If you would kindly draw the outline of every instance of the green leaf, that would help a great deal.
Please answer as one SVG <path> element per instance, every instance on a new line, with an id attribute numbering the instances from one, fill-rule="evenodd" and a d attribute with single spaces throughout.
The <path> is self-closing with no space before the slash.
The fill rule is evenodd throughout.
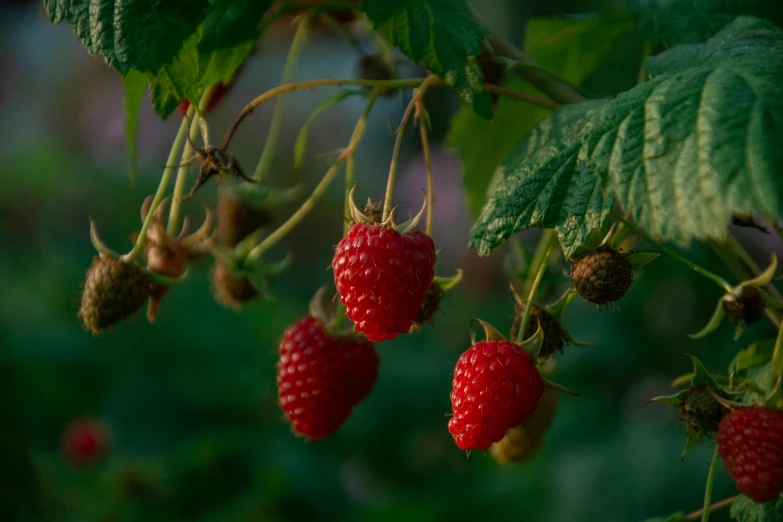
<path id="1" fill-rule="evenodd" d="M 152 87 L 153 106 L 160 116 L 165 119 L 184 99 L 199 100 L 200 94 L 199 88 L 200 78 L 198 66 L 199 58 L 197 47 L 200 35 L 197 33 L 187 40 L 180 52 L 170 63 L 166 64 L 155 74 L 149 76 Z"/>
<path id="2" fill-rule="evenodd" d="M 753 343 L 738 353 L 730 365 L 731 372 L 741 371 L 756 367 L 765 365 L 771 360 L 774 349 L 775 340 L 773 339 Z"/>
<path id="3" fill-rule="evenodd" d="M 741 494 L 734 502 L 730 509 L 730 514 L 732 518 L 738 522 L 783 522 L 783 497 L 779 497 L 777 501 L 764 504 L 758 504 Z"/>
<path id="4" fill-rule="evenodd" d="M 664 239 L 673 239 L 684 245 L 692 239 L 724 239 L 732 213 L 758 212 L 770 220 L 780 216 L 783 209 L 783 148 L 783 35 L 764 21 L 751 17 L 740 17 L 699 48 L 676 48 L 648 60 L 651 79 L 587 114 L 581 137 L 585 147 L 585 158 L 596 168 L 606 192 L 614 193 L 627 212 L 651 233 Z M 689 60 L 678 60 L 679 53 L 685 53 Z"/>
<path id="5" fill-rule="evenodd" d="M 486 201 L 490 181 L 499 164 L 513 149 L 516 144 L 541 120 L 551 112 L 547 109 L 501 96 L 498 102 L 497 115 L 493 121 L 483 120 L 467 107 L 462 107 L 452 119 L 446 141 L 447 147 L 458 149 L 463 163 L 463 180 L 469 207 L 474 217 L 478 217 Z M 547 70 L 574 84 L 580 84 L 606 59 L 619 42 L 631 37 L 634 32 L 633 23 L 625 16 L 598 16 L 589 18 L 573 19 L 555 19 L 549 18 L 533 19 L 528 22 L 524 47 L 527 53 Z M 514 79 L 506 83 L 509 87 L 541 95 L 522 80 Z M 640 59 L 638 54 L 634 63 L 623 63 L 624 68 L 635 70 Z"/>
<path id="6" fill-rule="evenodd" d="M 783 23 L 783 3 L 767 0 L 627 0 L 627 10 L 651 42 L 669 47 L 682 44 L 700 43 L 713 36 L 737 16 L 742 15 L 753 15 L 771 20 L 779 25 Z"/>
<path id="7" fill-rule="evenodd" d="M 483 76 L 477 61 L 486 32 L 473 18 L 465 0 L 362 0 L 362 5 L 374 27 L 383 30 L 393 45 L 398 47 L 410 59 L 415 62 L 422 61 L 429 70 L 449 83 L 474 110 L 481 117 L 489 119 L 493 116 L 491 100 L 483 85 Z"/>
<path id="8" fill-rule="evenodd" d="M 57 24 L 64 20 L 72 26 L 77 37 L 92 55 L 101 54 L 108 64 L 124 76 L 134 69 L 143 72 L 155 72 L 177 55 L 186 40 L 194 34 L 204 18 L 209 4 L 208 0 L 190 0 L 186 2 L 175 0 L 44 0 L 45 9 L 52 23 Z"/>
<path id="9" fill-rule="evenodd" d="M 183 99 L 197 100 L 204 88 L 219 82 L 226 84 L 230 82 L 238 68 L 254 48 L 262 30 L 262 17 L 271 5 L 271 0 L 214 0 L 199 31 L 184 42 L 179 53 L 149 76 L 153 87 L 153 105 L 160 116 L 166 118 Z"/>
<path id="10" fill-rule="evenodd" d="M 566 256 L 570 256 L 588 237 L 593 229 L 600 226 L 613 205 L 613 199 L 602 195 L 594 169 L 580 157 L 581 144 L 578 136 L 585 114 L 602 106 L 604 101 L 592 101 L 561 108 L 537 126 L 515 149 L 501 168 L 502 181 L 495 186 L 484 209 L 471 232 L 470 244 L 477 249 L 480 255 L 488 255 L 492 249 L 521 229 L 533 226 L 556 228 Z"/>
<path id="11" fill-rule="evenodd" d="M 255 47 L 256 42 L 262 33 L 261 22 L 263 16 L 272 4 L 272 0 L 215 0 L 204 22 L 202 38 L 198 45 L 200 80 L 200 87 L 204 88 L 218 82 L 229 83 L 234 76 L 237 69 Z"/>
<path id="12" fill-rule="evenodd" d="M 123 85 L 125 92 L 124 104 L 125 112 L 125 132 L 126 144 L 129 166 L 129 174 L 132 182 L 134 180 L 136 168 L 136 151 L 137 131 L 138 115 L 144 93 L 148 84 L 147 80 L 143 74 L 135 70 L 131 70 L 123 79 Z"/>
<path id="13" fill-rule="evenodd" d="M 294 149 L 295 165 L 297 167 L 301 166 L 304 160 L 309 132 L 310 125 L 321 113 L 345 99 L 352 96 L 366 96 L 368 91 L 362 90 L 355 90 L 341 89 L 324 99 L 314 110 L 302 126 L 296 140 Z"/>

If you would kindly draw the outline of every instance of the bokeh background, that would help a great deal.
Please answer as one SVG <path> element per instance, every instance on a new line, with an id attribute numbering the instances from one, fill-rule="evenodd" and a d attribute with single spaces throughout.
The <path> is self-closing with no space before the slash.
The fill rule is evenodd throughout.
<path id="1" fill-rule="evenodd" d="M 503 262 L 507 247 L 482 260 L 466 246 L 471 220 L 461 187 L 459 155 L 442 147 L 448 120 L 461 102 L 441 89 L 426 100 L 432 116 L 437 203 L 434 238 L 441 251 L 436 272 L 447 276 L 462 267 L 466 279 L 443 301 L 443 314 L 421 332 L 378 345 L 382 361 L 377 386 L 338 433 L 320 442 L 294 437 L 276 402 L 275 369 L 277 343 L 284 328 L 304 315 L 313 292 L 333 277 L 326 269 L 342 230 L 342 185 L 336 181 L 320 206 L 270 256 L 294 253 L 294 265 L 273 284 L 274 302 L 260 302 L 236 314 L 213 301 L 208 262 L 169 293 L 154 326 L 140 316 L 97 338 L 82 330 L 76 318 L 80 288 L 93 253 L 88 234 L 88 215 L 96 219 L 105 242 L 119 251 L 129 248 L 142 200 L 155 189 L 178 124 L 176 116 L 161 122 L 146 99 L 140 116 L 138 177 L 130 183 L 123 131 L 123 92 L 119 77 L 99 59 L 91 59 L 66 24 L 52 28 L 37 2 L 0 2 L 0 478 L 0 521 L 416 521 L 497 520 L 626 522 L 700 508 L 711 449 L 709 443 L 680 461 L 685 438 L 673 408 L 646 400 L 670 392 L 670 379 L 690 370 L 689 352 L 719 372 L 746 343 L 774 335 L 766 321 L 750 328 L 739 343 L 732 342 L 729 325 L 698 343 L 685 337 L 706 323 L 721 292 L 714 285 L 664 256 L 643 269 L 619 310 L 601 310 L 578 300 L 568 309 L 564 324 L 578 338 L 597 343 L 598 349 L 569 348 L 557 361 L 556 380 L 583 395 L 564 398 L 541 452 L 531 463 L 502 468 L 488 455 L 458 451 L 446 428 L 452 367 L 469 344 L 469 318 L 479 317 L 507 331 L 514 311 Z M 315 185 L 328 163 L 316 154 L 344 146 L 363 102 L 350 100 L 323 114 L 313 125 L 305 167 L 293 168 L 293 143 L 302 123 L 330 89 L 290 95 L 282 142 L 268 183 L 276 186 Z M 246 102 L 277 83 L 293 30 L 284 23 L 271 28 L 228 96 L 208 117 L 215 141 Z M 393 141 L 387 122 L 398 122 L 406 100 L 402 94 L 379 101 L 356 160 L 361 197 L 382 195 Z M 483 0 L 476 5 L 494 30 L 520 43 L 529 17 L 619 9 L 617 2 Z M 63 430 L 73 419 L 87 415 L 103 420 L 110 431 L 110 446 L 104 461 L 82 470 L 67 465 L 60 450 Z M 338 36 L 315 30 L 295 77 L 352 77 L 359 53 Z M 414 132 L 405 141 L 396 198 L 404 210 L 417 211 L 425 172 Z M 253 166 L 263 145 L 272 109 L 267 108 L 257 111 L 238 132 L 234 148 L 243 164 Z M 768 235 L 739 229 L 735 231 L 762 265 L 770 248 L 781 250 Z M 628 71 L 607 69 L 595 78 L 594 88 L 606 95 L 627 88 Z M 732 278 L 710 249 L 695 244 L 687 255 L 724 276 Z M 213 184 L 185 208 L 197 220 L 216 197 Z M 545 300 L 555 298 L 568 281 L 556 267 L 547 278 Z M 714 499 L 735 494 L 724 468 L 719 470 Z M 520 233 L 522 245 L 534 246 L 538 231 Z M 277 224 L 296 208 L 296 203 L 275 210 Z"/>

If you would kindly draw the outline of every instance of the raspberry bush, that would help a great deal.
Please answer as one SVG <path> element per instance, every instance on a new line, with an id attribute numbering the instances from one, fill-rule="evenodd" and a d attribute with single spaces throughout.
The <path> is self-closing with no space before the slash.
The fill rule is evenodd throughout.
<path id="1" fill-rule="evenodd" d="M 287 325 L 265 317 L 261 325 L 276 328 L 277 369 L 263 368 L 264 379 L 276 381 L 278 414 L 315 453 L 342 436 L 343 425 L 361 421 L 375 385 L 405 387 L 382 363 L 386 353 L 404 349 L 420 335 L 452 358 L 437 371 L 453 381 L 440 391 L 445 403 L 436 452 L 489 452 L 500 463 L 534 463 L 542 447 L 561 443 L 544 435 L 581 400 L 571 383 L 583 343 L 568 333 L 572 307 L 621 316 L 637 304 L 636 287 L 664 259 L 685 268 L 717 305 L 704 328 L 675 342 L 692 343 L 717 331 L 726 315 L 738 341 L 746 329 L 767 321 L 778 334 L 735 349 L 731 361 L 708 357 L 713 374 L 694 356 L 693 371 L 673 380 L 678 393 L 653 399 L 676 407 L 687 438 L 683 457 L 700 445 L 713 452 L 702 497 L 689 499 L 696 511 L 673 513 L 665 521 L 707 520 L 725 506 L 738 522 L 783 520 L 783 333 L 776 253 L 751 255 L 735 236 L 742 225 L 783 241 L 783 38 L 781 9 L 750 1 L 653 2 L 627 0 L 625 12 L 570 19 L 533 19 L 527 26 L 524 51 L 491 30 L 466 0 L 261 1 L 129 2 L 44 0 L 44 9 L 52 24 L 68 23 L 91 55 L 99 54 L 122 78 L 126 96 L 126 138 L 133 165 L 139 107 L 147 87 L 157 116 L 181 120 L 155 194 L 132 202 L 142 216 L 127 253 L 110 249 L 91 221 L 88 234 L 96 251 L 74 317 L 109 348 L 115 327 L 146 305 L 148 322 L 166 323 L 169 303 L 201 272 L 209 274 L 215 302 L 241 314 L 275 301 L 292 307 L 291 289 L 320 280 L 309 310 Z M 463 277 L 473 286 L 485 275 L 477 262 L 456 266 L 440 251 L 456 218 L 435 192 L 446 175 L 434 153 L 441 141 L 462 159 L 465 198 L 474 222 L 465 240 L 477 254 L 507 261 L 489 276 L 511 285 L 516 305 L 506 307 L 508 339 L 479 317 L 459 316 L 460 300 L 469 300 L 482 315 L 496 309 L 471 287 L 451 293 Z M 296 168 L 311 156 L 307 139 L 317 117 L 350 98 L 361 100 L 364 108 L 321 179 L 309 189 L 272 178 L 283 148 L 293 146 Z M 316 30 L 336 34 L 356 49 L 354 76 L 298 79 L 297 66 Z M 263 92 L 242 82 L 263 50 L 268 28 L 283 19 L 295 26 L 279 84 Z M 85 468 L 109 457 L 107 431 L 99 422 L 77 421 L 63 437 L 62 455 L 75 468 Z M 388 154 L 369 171 L 355 168 L 366 132 L 386 103 L 403 105 Z M 416 183 L 425 191 L 420 212 L 402 218 L 410 205 L 397 183 L 398 168 L 409 151 L 403 140 L 410 125 L 423 162 Z M 294 143 L 286 143 L 286 99 L 295 92 L 336 87 L 307 117 Z M 252 164 L 234 139 L 271 102 L 269 128 Z M 145 471 L 122 473 L 121 491 L 147 500 L 167 495 Z M 324 234 L 334 247 L 328 274 L 308 247 Z M 441 134 L 443 112 L 431 100 L 449 92 L 462 103 Z M 713 498 L 715 482 L 723 473 L 735 483 L 739 497 Z M 322 211 L 339 177 L 343 215 Z M 418 446 L 399 430 L 390 412 L 384 428 L 399 445 Z M 212 116 L 244 95 L 229 125 Z M 198 211 L 190 197 L 205 203 L 207 216 L 191 231 L 189 217 Z M 440 317 L 450 311 L 461 328 L 439 331 Z M 626 67 L 624 80 L 613 82 L 605 64 Z M 612 54 L 630 41 L 637 42 L 633 59 Z M 595 344 L 612 343 L 612 332 L 591 332 Z M 711 248 L 714 261 L 705 264 L 696 244 Z M 385 176 L 385 193 L 372 193 L 381 171 Z M 407 415 L 417 419 L 415 399 L 403 405 Z M 485 329 L 479 341 L 471 320 Z M 676 321 L 649 317 L 649 325 Z M 647 336 L 643 322 L 632 335 Z"/>

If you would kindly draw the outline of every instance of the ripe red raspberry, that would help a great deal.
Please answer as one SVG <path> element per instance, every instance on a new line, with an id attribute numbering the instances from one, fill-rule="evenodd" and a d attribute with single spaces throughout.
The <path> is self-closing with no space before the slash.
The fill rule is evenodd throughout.
<path id="1" fill-rule="evenodd" d="M 286 329 L 280 344 L 280 355 L 277 367 L 278 398 L 281 406 L 296 432 L 315 440 L 326 437 L 338 429 L 350 415 L 352 408 L 368 394 L 376 380 L 379 360 L 372 344 L 356 338 L 332 338 L 318 318 L 308 316 Z"/>
<path id="2" fill-rule="evenodd" d="M 508 430 L 518 425 L 536 409 L 543 393 L 543 380 L 537 369 L 526 353 L 517 345 L 507 341 L 481 341 L 462 354 L 456 365 L 451 396 L 453 416 L 447 425 L 459 448 L 469 450 L 476 449 L 485 450 L 503 438 Z"/>
<path id="3" fill-rule="evenodd" d="M 100 421 L 92 418 L 84 417 L 72 421 L 67 427 L 62 439 L 62 450 L 65 460 L 74 467 L 84 467 L 95 463 L 105 455 L 108 447 L 108 433 L 104 424 Z"/>
<path id="4" fill-rule="evenodd" d="M 738 489 L 745 495 L 758 503 L 765 503 L 774 500 L 783 490 L 783 411 L 756 407 L 735 410 L 724 418 L 719 425 L 717 438 L 719 453 Z"/>
<path id="5" fill-rule="evenodd" d="M 380 225 L 356 223 L 348 231 L 337 247 L 332 263 L 337 290 L 347 310 L 346 314 L 355 324 L 356 329 L 374 342 L 397 338 L 398 334 L 408 332 L 414 319 L 418 313 L 430 284 L 434 277 L 434 265 L 436 258 L 434 243 L 429 236 L 417 230 L 404 234 Z"/>

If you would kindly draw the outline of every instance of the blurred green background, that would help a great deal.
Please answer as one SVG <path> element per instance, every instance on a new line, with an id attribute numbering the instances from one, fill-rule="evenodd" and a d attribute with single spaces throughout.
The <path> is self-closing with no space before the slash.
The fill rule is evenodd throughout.
<path id="1" fill-rule="evenodd" d="M 619 310 L 600 310 L 577 299 L 566 314 L 565 325 L 577 338 L 597 343 L 598 349 L 569 348 L 558 358 L 555 379 L 583 396 L 563 397 L 553 426 L 536 460 L 516 467 L 501 467 L 488 455 L 459 451 L 446 428 L 451 376 L 456 359 L 469 345 L 469 318 L 478 317 L 508 331 L 514 307 L 502 261 L 507 247 L 482 260 L 466 246 L 471 221 L 460 183 L 459 155 L 441 148 L 449 117 L 460 105 L 457 98 L 439 90 L 427 99 L 434 124 L 436 193 L 435 243 L 442 249 L 436 269 L 441 276 L 465 269 L 465 280 L 443 301 L 443 314 L 421 332 L 377 345 L 382 361 L 377 386 L 338 433 L 320 442 L 294 437 L 276 402 L 275 369 L 277 342 L 284 328 L 304 315 L 314 290 L 332 279 L 327 267 L 342 230 L 342 185 L 335 182 L 322 204 L 270 257 L 294 253 L 295 263 L 273 286 L 275 302 L 260 302 L 237 314 L 213 301 L 208 262 L 167 295 L 155 326 L 147 323 L 142 314 L 97 338 L 82 330 L 76 318 L 80 288 L 93 253 L 88 234 L 88 215 L 96 219 L 103 239 L 117 251 L 130 248 L 129 234 L 138 228 L 140 202 L 154 190 L 179 122 L 158 120 L 146 99 L 140 115 L 138 180 L 129 182 L 124 136 L 123 92 L 119 77 L 100 60 L 90 58 L 65 24 L 52 28 L 36 2 L 0 2 L 0 423 L 0 521 L 414 521 L 497 520 L 625 522 L 700 508 L 711 449 L 709 443 L 680 461 L 685 437 L 670 406 L 646 403 L 653 396 L 670 393 L 669 380 L 690 370 L 689 352 L 720 372 L 741 346 L 775 334 L 766 321 L 753 327 L 735 344 L 729 326 L 697 343 L 685 336 L 705 324 L 720 294 L 715 285 L 664 257 L 644 268 Z M 350 100 L 324 114 L 313 126 L 305 168 L 293 169 L 293 143 L 300 126 L 329 89 L 290 95 L 284 135 L 269 184 L 314 186 L 328 163 L 315 153 L 344 146 L 363 102 Z M 277 83 L 293 30 L 282 23 L 271 29 L 228 96 L 208 118 L 215 141 L 246 102 Z M 356 163 L 362 198 L 382 194 L 393 141 L 386 122 L 398 122 L 406 100 L 398 96 L 383 99 L 374 111 Z M 617 2 L 486 0 L 477 6 L 493 29 L 520 43 L 529 17 L 617 9 Z M 109 452 L 100 465 L 72 470 L 60 456 L 61 435 L 70 421 L 85 414 L 104 420 L 112 434 Z M 295 77 L 351 77 L 359 54 L 339 37 L 315 30 Z M 420 203 L 425 171 L 414 133 L 408 133 L 396 196 L 404 210 L 414 212 Z M 257 111 L 240 129 L 233 148 L 243 163 L 252 167 L 261 150 L 272 112 L 268 108 Z M 605 66 L 592 87 L 605 95 L 627 88 L 629 72 Z M 738 229 L 739 237 L 763 265 L 770 238 Z M 708 248 L 695 245 L 687 255 L 724 276 L 731 277 Z M 185 208 L 197 221 L 215 196 L 214 184 Z M 566 287 L 567 279 L 554 269 L 546 283 L 548 301 Z M 721 467 L 713 496 L 717 501 L 736 492 Z M 297 207 L 297 203 L 275 211 L 278 224 Z M 518 235 L 525 246 L 534 246 L 538 231 Z"/>

